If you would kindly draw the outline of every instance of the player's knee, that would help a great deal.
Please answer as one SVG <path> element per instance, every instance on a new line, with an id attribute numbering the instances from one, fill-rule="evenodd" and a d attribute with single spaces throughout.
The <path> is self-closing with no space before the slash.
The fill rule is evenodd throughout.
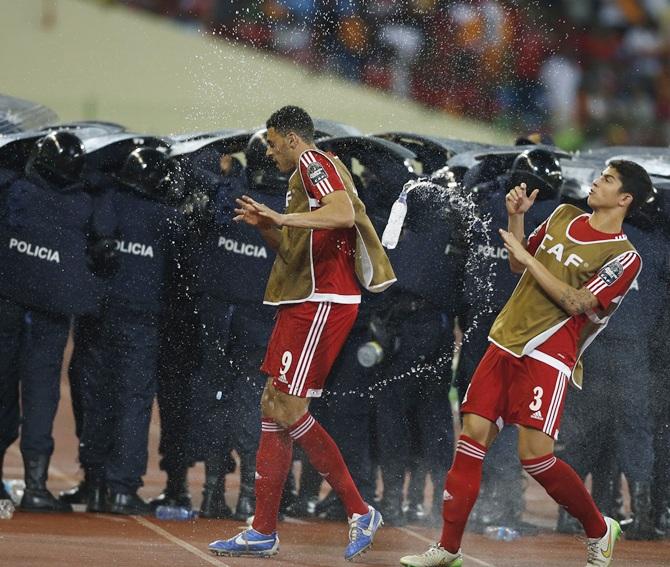
<path id="1" fill-rule="evenodd" d="M 495 424 L 475 414 L 466 414 L 464 417 L 462 433 L 469 438 L 486 447 L 489 447 L 493 442 L 497 436 L 498 430 Z"/>
<path id="2" fill-rule="evenodd" d="M 553 451 L 548 450 L 544 450 L 537 448 L 526 448 L 523 450 L 519 449 L 518 454 L 520 460 L 524 461 L 536 459 L 547 456 L 551 454 L 553 455 Z"/>
<path id="3" fill-rule="evenodd" d="M 533 432 L 529 435 L 522 430 L 519 437 L 518 454 L 521 461 L 540 458 L 554 453 L 554 440 L 540 432 Z"/>
<path id="4" fill-rule="evenodd" d="M 278 425 L 286 429 L 290 427 L 304 415 L 306 409 L 299 405 L 296 407 L 286 402 L 282 397 L 271 391 L 266 391 L 261 400 L 261 409 L 263 417 L 271 419 Z"/>

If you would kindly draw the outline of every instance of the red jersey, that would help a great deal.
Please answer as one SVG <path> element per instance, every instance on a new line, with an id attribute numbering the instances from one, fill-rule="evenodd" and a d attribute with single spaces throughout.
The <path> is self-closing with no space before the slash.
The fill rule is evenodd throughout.
<path id="1" fill-rule="evenodd" d="M 336 303 L 360 303 L 360 289 L 355 271 L 356 227 L 341 229 L 312 229 L 311 256 L 314 281 L 314 292 L 306 301 L 326 301 Z M 336 191 L 345 191 L 345 185 L 333 162 L 326 154 L 318 150 L 307 150 L 301 155 L 296 173 L 300 175 L 304 189 L 309 196 L 310 210 L 319 209 L 323 198 Z"/>
<path id="2" fill-rule="evenodd" d="M 585 285 L 597 299 L 601 308 L 606 309 L 613 303 L 618 303 L 633 284 L 641 267 L 641 258 L 637 252 L 630 251 L 622 254 L 601 267 L 598 271 Z M 578 339 L 583 328 L 593 314 L 587 313 L 572 316 L 563 326 L 535 350 L 550 357 L 558 364 L 563 364 L 572 371 L 576 363 Z M 604 233 L 595 229 L 589 224 L 590 214 L 586 213 L 574 219 L 568 230 L 568 237 L 579 242 L 601 242 L 626 238 L 623 232 L 616 234 Z M 528 250 L 533 256 L 544 239 L 547 220 L 528 237 Z"/>

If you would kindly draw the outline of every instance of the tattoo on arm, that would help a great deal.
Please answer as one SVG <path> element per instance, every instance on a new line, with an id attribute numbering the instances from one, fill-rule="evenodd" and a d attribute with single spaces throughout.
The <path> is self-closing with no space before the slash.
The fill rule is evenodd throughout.
<path id="1" fill-rule="evenodd" d="M 561 296 L 559 300 L 560 305 L 564 310 L 572 315 L 581 314 L 594 307 L 593 301 L 596 297 L 588 290 L 583 288 L 579 289 L 569 288 Z"/>

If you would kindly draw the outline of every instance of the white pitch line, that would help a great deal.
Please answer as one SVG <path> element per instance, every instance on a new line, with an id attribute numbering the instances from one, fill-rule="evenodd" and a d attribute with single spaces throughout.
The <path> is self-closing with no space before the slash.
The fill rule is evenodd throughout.
<path id="1" fill-rule="evenodd" d="M 395 528 L 423 542 L 431 545 L 435 543 L 435 539 L 430 539 L 408 528 L 404 527 L 399 527 Z M 463 554 L 463 557 L 483 567 L 496 567 L 493 564 L 486 562 L 475 557 L 469 555 Z"/>
<path id="2" fill-rule="evenodd" d="M 226 564 L 210 555 L 209 555 L 177 537 L 151 522 L 140 516 L 132 516 L 133 519 L 143 526 L 149 529 L 165 539 L 181 547 L 187 551 L 199 557 L 209 563 L 218 567 L 231 567 Z"/>

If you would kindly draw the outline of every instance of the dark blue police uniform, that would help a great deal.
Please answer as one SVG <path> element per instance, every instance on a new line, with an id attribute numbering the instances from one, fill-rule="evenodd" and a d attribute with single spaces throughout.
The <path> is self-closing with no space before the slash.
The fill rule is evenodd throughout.
<path id="1" fill-rule="evenodd" d="M 245 171 L 237 163 L 230 175 L 217 177 L 218 181 L 211 192 L 211 222 L 202 235 L 196 254 L 192 259 L 196 272 L 194 287 L 200 326 L 200 365 L 193 382 L 195 417 L 192 435 L 193 460 L 205 460 L 206 480 L 202 512 L 208 517 L 224 517 L 228 515 L 223 496 L 225 476 L 230 463 L 226 458 L 233 448 L 240 457 L 241 490 L 235 516 L 243 520 L 253 513 L 253 493 L 256 451 L 260 434 L 260 398 L 266 380 L 259 370 L 273 325 L 274 309 L 262 304 L 266 284 L 274 259 L 274 253 L 259 233 L 242 224 L 233 223 L 235 199 L 245 193 L 276 210 L 282 210 L 285 205 L 285 194 L 258 191 L 248 187 Z"/>
<path id="2" fill-rule="evenodd" d="M 149 424 L 153 399 L 156 393 L 156 378 L 160 317 L 164 302 L 167 283 L 174 268 L 177 247 L 184 241 L 184 228 L 181 215 L 175 208 L 121 185 L 106 187 L 105 196 L 106 207 L 112 210 L 116 221 L 114 246 L 118 259 L 118 269 L 109 280 L 107 294 L 99 317 L 79 317 L 75 327 L 75 348 L 70 370 L 75 380 L 84 385 L 82 397 L 82 433 L 80 439 L 80 460 L 88 475 L 98 482 L 103 475 L 111 495 L 110 511 L 121 513 L 143 513 L 147 511 L 136 496 L 136 490 L 143 484 L 141 478 L 146 471 Z"/>
<path id="3" fill-rule="evenodd" d="M 4 393 L 0 407 L 1 453 L 17 438 L 18 408 L 17 383 L 20 379 L 22 416 L 21 437 L 21 451 L 28 465 L 32 462 L 48 463 L 54 447 L 52 427 L 60 396 L 60 373 L 64 350 L 70 326 L 70 317 L 97 312 L 105 283 L 90 272 L 87 248 L 91 234 L 108 232 L 109 219 L 103 219 L 96 212 L 92 198 L 81 183 L 59 187 L 33 172 L 16 180 L 2 191 L 0 217 L 0 293 L 2 300 L 2 372 L 0 379 Z M 26 354 L 21 356 L 22 345 Z"/>

